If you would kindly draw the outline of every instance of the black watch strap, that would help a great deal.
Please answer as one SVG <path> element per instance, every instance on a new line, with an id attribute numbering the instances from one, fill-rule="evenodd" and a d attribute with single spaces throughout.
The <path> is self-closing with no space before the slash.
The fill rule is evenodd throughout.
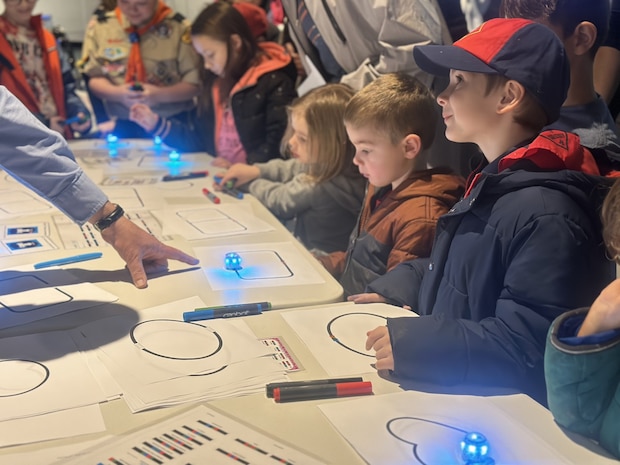
<path id="1" fill-rule="evenodd" d="M 101 219 L 94 224 L 95 229 L 96 229 L 100 232 L 109 227 L 124 215 L 124 210 L 120 205 L 116 205 L 115 209 L 107 216 Z"/>

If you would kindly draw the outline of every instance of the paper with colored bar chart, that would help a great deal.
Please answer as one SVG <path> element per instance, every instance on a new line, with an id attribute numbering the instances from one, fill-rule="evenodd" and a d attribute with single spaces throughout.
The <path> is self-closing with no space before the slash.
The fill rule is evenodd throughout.
<path id="1" fill-rule="evenodd" d="M 175 464 L 190 465 L 230 463 L 264 465 L 284 464 L 297 465 L 318 465 L 324 463 L 308 455 L 270 438 L 206 406 L 200 406 L 194 409 L 148 428 L 143 429 L 121 440 L 116 438 L 89 451 L 84 451 L 74 458 L 57 463 L 54 465 L 81 465 L 87 463 L 106 465 L 171 465 Z"/>

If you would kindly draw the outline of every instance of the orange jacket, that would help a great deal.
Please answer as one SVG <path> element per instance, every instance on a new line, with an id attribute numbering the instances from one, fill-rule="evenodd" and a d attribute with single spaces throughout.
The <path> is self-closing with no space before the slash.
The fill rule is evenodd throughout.
<path id="1" fill-rule="evenodd" d="M 12 93 L 34 114 L 41 114 L 40 108 L 34 92 L 29 85 L 20 63 L 17 60 L 9 43 L 6 39 L 5 31 L 0 30 L 0 79 L 0 84 L 5 86 Z M 41 16 L 37 15 L 31 18 L 31 24 L 35 31 L 42 47 L 43 59 L 49 88 L 57 108 L 58 116 L 66 119 L 65 96 L 61 64 L 56 42 L 54 35 L 43 27 Z"/>

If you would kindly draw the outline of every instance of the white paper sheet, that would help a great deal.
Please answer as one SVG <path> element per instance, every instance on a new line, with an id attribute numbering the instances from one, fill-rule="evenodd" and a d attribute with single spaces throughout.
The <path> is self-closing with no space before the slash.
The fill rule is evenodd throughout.
<path id="1" fill-rule="evenodd" d="M 51 212 L 55 209 L 46 201 L 32 192 L 20 187 L 16 186 L 9 189 L 0 189 L 0 197 L 2 201 L 0 204 L 0 220 L 5 219 Z"/>
<path id="2" fill-rule="evenodd" d="M 215 319 L 187 323 L 182 320 L 182 313 L 206 306 L 198 297 L 192 297 L 140 311 L 138 323 L 133 315 L 107 318 L 88 323 L 77 328 L 72 333 L 81 335 L 75 337 L 78 345 L 82 346 L 81 340 L 103 352 L 126 372 L 146 383 L 156 382 L 181 376 L 211 372 L 231 363 L 262 356 L 269 355 L 269 351 L 253 334 L 243 319 Z M 107 334 L 126 334 L 125 337 L 111 341 Z"/>
<path id="3" fill-rule="evenodd" d="M 205 205 L 196 204 L 176 205 L 167 207 L 164 212 L 165 232 L 179 234 L 187 240 L 196 240 L 208 238 L 250 234 L 269 231 L 274 229 L 270 224 L 256 217 L 248 206 L 230 204 L 212 205 L 205 199 Z"/>
<path id="4" fill-rule="evenodd" d="M 233 246 L 203 247 L 194 248 L 194 252 L 203 266 L 203 270 L 209 282 L 210 287 L 215 290 L 262 288 L 325 283 L 324 279 L 305 258 L 294 244 L 289 242 L 273 242 L 275 243 L 241 244 Z M 238 270 L 225 270 L 225 255 L 230 252 L 238 253 L 242 261 L 242 268 Z"/>
<path id="5" fill-rule="evenodd" d="M 0 328 L 6 328 L 25 324 L 66 313 L 116 301 L 117 297 L 90 283 L 77 283 L 77 279 L 71 274 L 56 267 L 37 270 L 33 270 L 32 265 L 0 271 Z"/>
<path id="6" fill-rule="evenodd" d="M 266 383 L 285 380 L 285 371 L 281 364 L 272 358 L 269 348 L 256 337 L 242 318 L 206 320 L 186 324 L 180 318 L 182 312 L 205 306 L 197 296 L 140 311 L 138 322 L 133 318 L 113 317 L 82 325 L 71 332 L 71 336 L 82 350 L 87 351 L 90 364 L 102 363 L 121 388 L 125 400 L 132 411 L 136 412 L 152 408 L 253 393 L 262 392 Z M 107 335 L 113 333 L 127 336 L 112 341 Z M 257 315 L 248 318 L 261 318 Z"/>
<path id="7" fill-rule="evenodd" d="M 336 428 L 364 459 L 369 465 L 435 465 L 464 463 L 460 454 L 460 442 L 468 432 L 478 432 L 485 436 L 490 446 L 490 455 L 497 465 L 569 465 L 558 451 L 532 434 L 521 423 L 514 421 L 485 397 L 430 394 L 412 391 L 399 393 L 321 404 L 319 408 Z"/>
<path id="8" fill-rule="evenodd" d="M 141 465 L 145 463 L 145 457 L 155 456 L 160 464 L 201 464 L 248 463 L 259 465 L 289 464 L 294 465 L 319 465 L 321 461 L 270 438 L 208 407 L 200 406 L 124 438 L 115 440 L 100 446 L 76 459 L 59 462 L 55 465 L 81 465 L 88 463 L 107 465 Z"/>
<path id="9" fill-rule="evenodd" d="M 102 432 L 106 430 L 104 420 L 98 404 L 75 408 L 26 418 L 8 420 L 0 422 L 0 447 L 38 442 Z M 0 462 L 15 465 L 22 463 L 29 465 L 50 463 L 54 461 L 51 457 L 51 452 L 46 449 L 44 456 L 47 460 L 35 459 L 34 453 L 24 454 L 23 461 L 15 457 L 0 456 Z"/>
<path id="10" fill-rule="evenodd" d="M 78 407 L 97 404 L 107 399 L 92 375 L 85 359 L 71 338 L 63 330 L 50 332 L 30 334 L 0 339 L 0 421 L 5 420 L 30 417 L 42 414 Z"/>
<path id="11" fill-rule="evenodd" d="M 332 376 L 349 375 L 374 371 L 372 365 L 375 361 L 374 351 L 365 349 L 366 333 L 379 326 L 385 326 L 387 317 L 416 317 L 414 313 L 401 308 L 385 304 L 356 304 L 344 302 L 310 309 L 303 309 L 281 313 L 283 318 L 308 347 L 324 369 Z"/>

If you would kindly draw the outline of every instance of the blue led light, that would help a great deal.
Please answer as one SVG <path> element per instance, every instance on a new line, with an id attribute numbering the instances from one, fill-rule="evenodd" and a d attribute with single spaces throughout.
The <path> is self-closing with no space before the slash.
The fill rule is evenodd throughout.
<path id="1" fill-rule="evenodd" d="M 242 268 L 241 264 L 242 260 L 239 254 L 235 252 L 230 252 L 225 255 L 225 268 L 228 270 L 239 270 Z"/>
<path id="2" fill-rule="evenodd" d="M 488 441 L 485 436 L 480 433 L 475 432 L 471 432 L 466 434 L 460 444 L 461 452 L 461 456 L 466 465 L 492 465 L 496 462 L 489 456 L 490 448 Z"/>
<path id="3" fill-rule="evenodd" d="M 118 137 L 115 135 L 111 133 L 107 135 L 107 141 L 108 145 L 115 145 L 118 141 Z"/>
<path id="4" fill-rule="evenodd" d="M 161 137 L 157 136 L 155 136 L 154 139 L 154 145 L 158 146 L 162 144 L 162 140 Z"/>
<path id="5" fill-rule="evenodd" d="M 169 160 L 172 161 L 178 161 L 180 158 L 180 154 L 176 151 L 171 151 L 169 155 Z"/>

